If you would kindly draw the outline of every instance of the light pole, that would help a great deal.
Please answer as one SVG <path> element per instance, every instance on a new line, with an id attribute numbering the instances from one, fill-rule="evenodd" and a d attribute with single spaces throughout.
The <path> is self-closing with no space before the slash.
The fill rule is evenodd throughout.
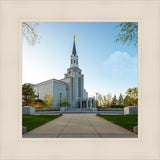
<path id="1" fill-rule="evenodd" d="M 60 106 L 61 108 L 61 103 L 62 93 L 60 93 Z"/>
<path id="2" fill-rule="evenodd" d="M 96 93 L 96 101 L 95 105 L 97 108 L 97 97 L 98 93 Z"/>

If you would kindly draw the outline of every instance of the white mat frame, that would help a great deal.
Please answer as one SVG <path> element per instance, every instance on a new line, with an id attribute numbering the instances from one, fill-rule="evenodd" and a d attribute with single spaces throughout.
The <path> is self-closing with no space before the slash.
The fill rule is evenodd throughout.
<path id="1" fill-rule="evenodd" d="M 0 81 L 1 131 L 1 159 L 5 160 L 10 159 L 29 159 L 33 160 L 40 159 L 51 160 L 56 159 L 95 159 L 99 160 L 106 159 L 160 159 L 159 148 L 159 108 L 160 104 L 159 95 L 160 88 L 159 51 L 159 36 L 160 38 L 159 29 L 160 28 L 159 21 L 159 1 L 157 0 L 147 1 L 127 0 L 100 0 L 76 1 L 58 0 L 60 1 L 52 0 L 27 0 L 29 1 L 23 0 L 4 0 L 0 2 L 1 8 L 1 45 L 0 49 L 1 53 L 0 60 Z M 135 139 L 129 138 L 102 138 L 92 138 L 88 139 L 84 138 L 49 138 L 45 139 L 41 138 L 37 139 L 23 139 L 21 133 L 21 102 L 22 64 L 22 43 L 21 24 L 23 21 L 42 22 L 114 22 L 137 21 L 139 25 L 138 41 L 138 78 L 139 100 L 139 138 Z"/>

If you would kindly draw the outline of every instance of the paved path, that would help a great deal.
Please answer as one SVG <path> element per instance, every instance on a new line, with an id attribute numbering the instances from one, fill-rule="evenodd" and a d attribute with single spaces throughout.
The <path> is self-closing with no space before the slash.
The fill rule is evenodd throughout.
<path id="1" fill-rule="evenodd" d="M 137 135 L 127 130 L 101 118 L 95 115 L 87 114 L 84 115 L 80 114 L 66 114 L 39 127 L 23 135 L 24 138 L 137 138 Z"/>

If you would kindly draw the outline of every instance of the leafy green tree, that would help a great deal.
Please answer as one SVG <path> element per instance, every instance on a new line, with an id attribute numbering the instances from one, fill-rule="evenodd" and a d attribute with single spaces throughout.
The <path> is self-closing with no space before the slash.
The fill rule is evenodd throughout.
<path id="1" fill-rule="evenodd" d="M 138 106 L 138 98 L 135 98 L 131 97 L 131 105 Z"/>
<path id="2" fill-rule="evenodd" d="M 38 34 L 37 33 L 37 29 L 39 25 L 39 23 L 27 22 L 23 22 L 22 25 L 22 33 L 23 37 L 27 40 L 28 44 L 33 46 L 34 44 L 35 46 L 36 42 L 38 42 L 40 38 Z"/>
<path id="3" fill-rule="evenodd" d="M 68 102 L 66 96 L 62 97 L 64 96 L 61 94 L 59 94 L 58 102 L 58 106 L 62 107 L 67 106 L 71 106 Z"/>
<path id="4" fill-rule="evenodd" d="M 126 95 L 124 99 L 124 106 L 129 106 L 130 104 L 130 96 L 128 95 Z"/>
<path id="5" fill-rule="evenodd" d="M 61 106 L 72 106 L 66 101 L 65 101 L 61 103 Z"/>
<path id="6" fill-rule="evenodd" d="M 131 88 L 128 88 L 127 92 L 126 90 L 126 95 L 127 99 L 130 99 L 127 101 L 129 101 L 128 105 L 133 105 L 138 106 L 138 89 L 135 87 Z M 130 98 L 128 98 L 128 97 L 129 97 Z"/>
<path id="7" fill-rule="evenodd" d="M 138 89 L 135 87 L 131 88 L 130 88 L 126 91 L 126 95 L 127 95 L 135 99 L 139 98 L 138 97 Z"/>
<path id="8" fill-rule="evenodd" d="M 124 105 L 124 100 L 122 95 L 121 92 L 118 100 L 118 104 L 120 105 Z"/>
<path id="9" fill-rule="evenodd" d="M 44 101 L 46 107 L 53 106 L 54 106 L 53 101 L 53 100 L 48 92 L 45 96 Z"/>
<path id="10" fill-rule="evenodd" d="M 117 99 L 115 94 L 112 100 L 112 105 L 116 105 L 117 103 Z"/>
<path id="11" fill-rule="evenodd" d="M 138 40 L 138 23 L 136 22 L 123 22 L 116 26 L 119 28 L 120 28 L 120 33 L 118 33 L 115 37 L 115 42 L 122 42 L 120 43 L 124 44 L 128 43 L 130 45 L 131 43 L 136 46 L 137 46 Z"/>
<path id="12" fill-rule="evenodd" d="M 126 92 L 126 96 L 127 95 L 131 96 L 132 90 L 132 88 L 128 88 Z"/>
<path id="13" fill-rule="evenodd" d="M 35 105 L 35 100 L 37 99 L 35 99 L 37 96 L 35 93 L 34 89 L 33 89 L 31 84 L 29 83 L 25 83 L 24 85 L 23 83 L 22 90 L 22 104 L 23 106 L 30 105 L 32 106 Z"/>

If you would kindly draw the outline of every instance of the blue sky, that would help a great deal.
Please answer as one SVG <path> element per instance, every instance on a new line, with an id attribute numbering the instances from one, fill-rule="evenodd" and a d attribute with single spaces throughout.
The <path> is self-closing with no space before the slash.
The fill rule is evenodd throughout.
<path id="1" fill-rule="evenodd" d="M 138 83 L 137 81 L 138 77 L 138 48 L 132 45 L 123 45 L 119 43 L 114 42 L 115 37 L 120 30 L 121 29 L 114 27 L 120 23 L 110 22 L 83 22 L 69 22 L 59 23 L 44 22 L 39 24 L 37 31 L 40 37 L 40 42 L 33 46 L 29 46 L 26 40 L 23 38 L 23 83 L 31 83 L 35 84 L 53 78 L 58 79 L 62 79 L 67 70 L 70 66 L 70 56 L 72 52 L 73 42 L 73 37 L 75 33 L 76 39 L 76 48 L 79 59 L 79 67 L 81 68 L 84 75 L 84 87 L 88 92 L 90 96 L 95 96 L 96 93 L 100 93 L 106 95 L 107 93 L 116 94 L 118 97 L 121 92 L 124 96 L 126 90 L 131 87 L 137 87 Z"/>

